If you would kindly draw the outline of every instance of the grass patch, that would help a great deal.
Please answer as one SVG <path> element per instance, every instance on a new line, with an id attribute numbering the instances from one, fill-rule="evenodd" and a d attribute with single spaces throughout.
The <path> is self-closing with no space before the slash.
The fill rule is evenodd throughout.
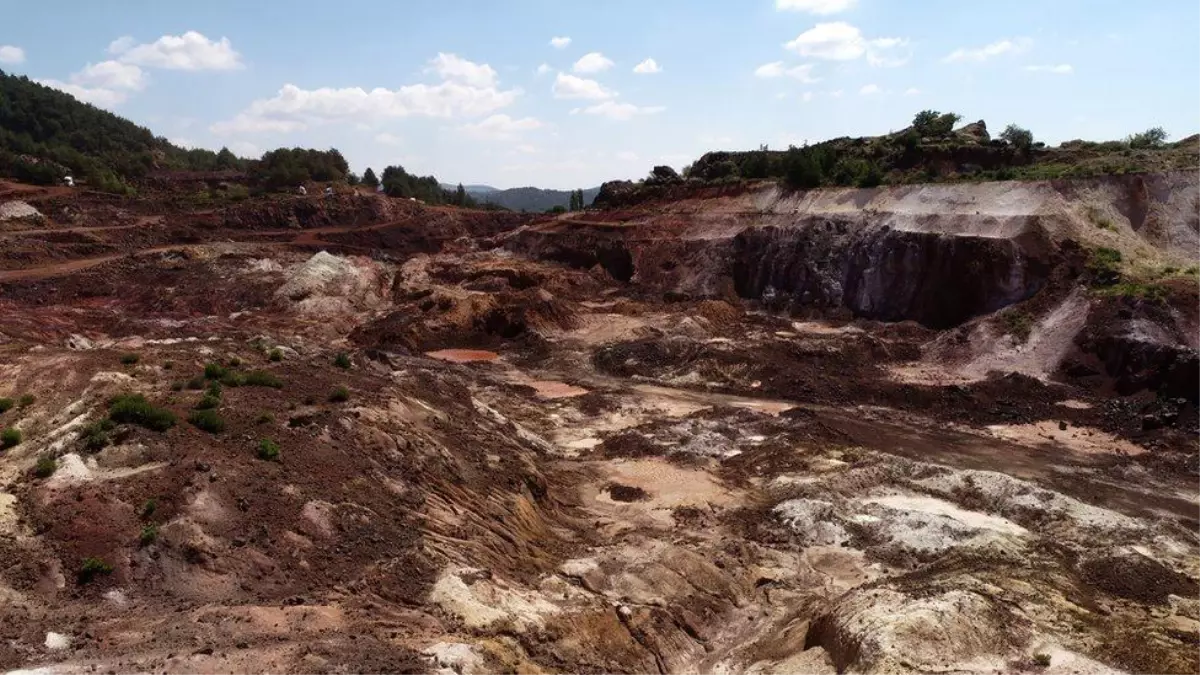
<path id="1" fill-rule="evenodd" d="M 1112 219 L 1106 214 L 1098 208 L 1094 206 L 1089 206 L 1086 210 L 1087 219 L 1095 226 L 1100 229 L 1116 232 L 1117 229 Z"/>
<path id="2" fill-rule="evenodd" d="M 1098 290 L 1103 295 L 1136 299 L 1161 304 L 1165 302 L 1168 294 L 1167 288 L 1159 283 L 1148 282 L 1122 281 L 1112 285 L 1106 286 Z"/>
<path id="3" fill-rule="evenodd" d="M 1086 267 L 1092 277 L 1093 285 L 1107 286 L 1117 283 L 1121 277 L 1122 254 L 1117 250 L 1105 247 L 1100 247 L 1090 251 Z"/>
<path id="4" fill-rule="evenodd" d="M 268 360 L 272 362 L 278 362 L 282 361 L 283 357 L 283 353 L 281 349 L 275 348 L 269 351 L 268 356 Z"/>
<path id="5" fill-rule="evenodd" d="M 1026 311 L 1013 309 L 1005 312 L 1001 315 L 1001 320 L 1006 334 L 1013 336 L 1019 343 L 1025 343 L 1028 339 L 1031 333 L 1034 322 L 1032 317 Z"/>
<path id="6" fill-rule="evenodd" d="M 274 421 L 274 415 L 268 412 L 264 412 L 259 415 L 256 419 L 255 423 L 260 425 L 270 423 Z"/>
<path id="7" fill-rule="evenodd" d="M 350 392 L 346 387 L 342 386 L 337 388 L 329 395 L 329 402 L 340 403 L 348 401 L 350 397 Z"/>
<path id="8" fill-rule="evenodd" d="M 25 394 L 20 397 L 18 401 L 18 406 L 21 408 L 27 407 L 36 401 L 36 397 L 31 394 Z"/>
<path id="9" fill-rule="evenodd" d="M 188 416 L 188 421 L 195 427 L 209 433 L 215 434 L 223 432 L 225 428 L 225 422 L 215 410 L 196 410 Z"/>
<path id="10" fill-rule="evenodd" d="M 260 440 L 257 454 L 260 459 L 268 461 L 277 461 L 280 455 L 280 448 L 278 444 L 272 440 L 264 438 Z"/>
<path id="11" fill-rule="evenodd" d="M 228 370 L 221 376 L 219 381 L 222 385 L 234 388 L 242 386 L 245 382 L 245 376 L 238 372 L 232 370 Z"/>
<path id="12" fill-rule="evenodd" d="M 20 430 L 15 428 L 9 427 L 0 432 L 0 450 L 5 450 L 19 445 L 22 441 L 22 434 Z"/>
<path id="13" fill-rule="evenodd" d="M 204 389 L 205 385 L 205 378 L 201 376 L 197 376 L 187 381 L 186 388 L 190 390 L 199 390 Z"/>
<path id="14" fill-rule="evenodd" d="M 218 380 L 225 376 L 228 370 L 223 366 L 217 363 L 207 363 L 204 368 L 204 378 L 211 380 Z"/>
<path id="15" fill-rule="evenodd" d="M 138 363 L 141 357 L 137 354 L 131 353 L 121 355 L 120 362 L 125 365 L 133 365 Z"/>
<path id="16" fill-rule="evenodd" d="M 185 387 L 185 383 L 181 381 L 175 381 L 171 384 L 170 388 L 172 392 L 177 392 L 182 391 Z"/>
<path id="17" fill-rule="evenodd" d="M 1041 668 L 1045 668 L 1051 666 L 1051 656 L 1046 653 L 1037 653 L 1032 656 L 1032 661 L 1034 665 Z"/>
<path id="18" fill-rule="evenodd" d="M 351 368 L 352 364 L 351 360 L 348 354 L 344 352 L 339 352 L 335 357 L 333 362 L 336 367 L 343 369 L 347 369 Z"/>
<path id="19" fill-rule="evenodd" d="M 0 398 L 0 415 L 6 412 L 14 407 L 16 403 L 14 399 L 10 398 Z"/>
<path id="20" fill-rule="evenodd" d="M 176 422 L 176 416 L 169 410 L 157 407 L 148 402 L 142 394 L 127 394 L 114 397 L 110 402 L 109 416 L 113 422 L 133 424 L 155 431 L 163 432 L 174 426 Z"/>
<path id="21" fill-rule="evenodd" d="M 159 527 L 155 524 L 148 524 L 142 527 L 139 537 L 139 542 L 141 546 L 146 546 L 151 544 L 157 539 L 159 532 Z"/>
<path id="22" fill-rule="evenodd" d="M 48 478 L 54 474 L 58 467 L 56 459 L 48 454 L 39 458 L 34 469 L 34 474 L 37 478 L 42 479 Z"/>
<path id="23" fill-rule="evenodd" d="M 151 498 L 144 503 L 140 511 L 141 518 L 146 519 L 152 516 L 156 512 L 157 506 L 157 499 Z"/>
<path id="24" fill-rule="evenodd" d="M 284 386 L 283 380 L 272 373 L 266 371 L 257 370 L 246 373 L 242 383 L 246 386 L 253 386 L 268 387 L 280 389 Z"/>
<path id="25" fill-rule="evenodd" d="M 104 418 L 88 424 L 83 429 L 81 433 L 81 438 L 83 442 L 83 448 L 85 452 L 92 453 L 98 452 L 109 444 L 110 440 L 109 432 L 115 428 L 115 424 L 110 418 Z"/>
<path id="26" fill-rule="evenodd" d="M 228 359 L 227 363 L 230 368 L 237 368 L 241 366 L 242 362 L 240 358 L 236 356 L 233 356 Z"/>
<path id="27" fill-rule="evenodd" d="M 97 557 L 88 557 L 82 563 L 77 576 L 79 583 L 84 584 L 91 582 L 97 575 L 107 575 L 113 572 L 113 566 L 102 559 Z"/>

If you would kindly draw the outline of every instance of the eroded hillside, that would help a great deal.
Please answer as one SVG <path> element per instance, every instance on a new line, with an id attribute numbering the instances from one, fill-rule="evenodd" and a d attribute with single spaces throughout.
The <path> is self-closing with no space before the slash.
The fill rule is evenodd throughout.
<path id="1" fill-rule="evenodd" d="M 276 198 L 213 209 L 6 185 L 0 234 L 0 391 L 5 448 L 0 459 L 0 666 L 42 671 L 269 672 L 1195 672 L 1200 619 L 1197 520 L 1197 179 L 1177 173 L 1068 182 L 913 186 L 789 194 L 772 187 L 732 190 L 553 218 L 436 207 L 382 197 Z"/>

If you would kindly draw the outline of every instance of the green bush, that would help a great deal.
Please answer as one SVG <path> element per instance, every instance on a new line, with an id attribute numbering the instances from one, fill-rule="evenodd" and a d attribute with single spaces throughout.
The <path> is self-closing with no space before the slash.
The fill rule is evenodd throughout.
<path id="1" fill-rule="evenodd" d="M 275 349 L 271 349 L 268 355 L 269 360 L 273 362 L 280 362 L 283 358 L 283 354 L 282 350 L 278 348 L 273 348 Z"/>
<path id="2" fill-rule="evenodd" d="M 18 402 L 18 406 L 22 408 L 27 407 L 36 401 L 36 397 L 31 394 L 25 394 L 20 397 Z"/>
<path id="3" fill-rule="evenodd" d="M 240 358 L 236 356 L 232 356 L 234 357 L 229 358 L 227 362 L 229 367 L 234 368 L 240 367 L 242 363 Z"/>
<path id="4" fill-rule="evenodd" d="M 339 403 L 348 401 L 350 397 L 350 392 L 346 387 L 342 386 L 337 388 L 330 394 L 329 399 L 330 402 Z"/>
<path id="5" fill-rule="evenodd" d="M 163 370 L 172 370 L 173 368 L 173 362 L 171 361 L 165 361 L 161 366 Z"/>
<path id="6" fill-rule="evenodd" d="M 344 352 L 339 352 L 335 357 L 333 362 L 336 367 L 344 369 L 348 369 L 352 366 L 351 360 L 348 354 Z"/>
<path id="7" fill-rule="evenodd" d="M 204 378 L 211 380 L 218 380 L 225 376 L 227 372 L 226 368 L 217 363 L 209 363 L 205 365 L 204 372 Z"/>
<path id="8" fill-rule="evenodd" d="M 277 461 L 280 455 L 280 449 L 279 445 L 270 439 L 260 439 L 258 450 L 258 458 L 269 461 Z"/>
<path id="9" fill-rule="evenodd" d="M 141 546 L 146 546 L 152 544 L 157 539 L 159 531 L 158 525 L 154 524 L 147 524 L 142 527 L 139 537 L 139 542 Z"/>
<path id="10" fill-rule="evenodd" d="M 1037 653 L 1033 655 L 1032 660 L 1035 666 L 1042 668 L 1050 667 L 1051 661 L 1051 656 L 1046 653 Z"/>
<path id="11" fill-rule="evenodd" d="M 270 423 L 274 421 L 274 415 L 268 412 L 262 412 L 256 419 L 256 424 L 265 424 Z"/>
<path id="12" fill-rule="evenodd" d="M 1092 277 L 1093 282 L 1097 285 L 1113 285 L 1121 279 L 1120 267 L 1122 260 L 1122 256 L 1120 252 L 1114 249 L 1105 247 L 1100 247 L 1090 251 L 1086 267 Z"/>
<path id="13" fill-rule="evenodd" d="M 157 506 L 157 499 L 151 498 L 144 503 L 140 511 L 140 515 L 144 519 L 151 517 L 156 512 Z"/>
<path id="14" fill-rule="evenodd" d="M 198 410 L 190 414 L 188 418 L 189 423 L 198 428 L 209 433 L 216 434 L 224 431 L 225 427 L 225 422 L 215 410 Z"/>
<path id="15" fill-rule="evenodd" d="M 109 432 L 115 428 L 114 422 L 108 418 L 104 418 L 87 424 L 81 432 L 81 436 L 84 451 L 91 453 L 97 452 L 107 446 L 110 441 Z"/>
<path id="16" fill-rule="evenodd" d="M 181 381 L 174 381 L 170 386 L 170 390 L 173 392 L 178 392 L 183 390 L 185 386 L 185 383 Z"/>
<path id="17" fill-rule="evenodd" d="M 120 362 L 125 365 L 132 365 L 138 363 L 140 359 L 139 355 L 131 353 L 125 354 L 120 357 Z"/>
<path id="18" fill-rule="evenodd" d="M 241 373 L 231 370 L 227 370 L 220 378 L 219 382 L 225 386 L 236 388 L 242 386 L 245 382 L 245 376 Z"/>
<path id="19" fill-rule="evenodd" d="M 102 559 L 97 557 L 88 557 L 82 563 L 78 575 L 78 579 L 79 583 L 89 583 L 98 575 L 104 575 L 111 574 L 113 570 L 113 566 L 109 564 Z"/>
<path id="20" fill-rule="evenodd" d="M 205 380 L 202 376 L 198 376 L 189 380 L 186 384 L 186 388 L 190 390 L 202 390 L 205 386 Z"/>
<path id="21" fill-rule="evenodd" d="M 283 380 L 269 372 L 256 370 L 246 373 L 243 380 L 243 384 L 247 386 L 255 386 L 277 388 L 282 388 L 284 384 Z"/>
<path id="22" fill-rule="evenodd" d="M 53 456 L 45 455 L 38 459 L 34 471 L 34 475 L 41 479 L 49 478 L 57 470 L 58 466 L 56 459 Z"/>
<path id="23" fill-rule="evenodd" d="M 22 441 L 22 434 L 20 430 L 15 428 L 9 427 L 0 432 L 0 450 L 5 450 L 19 445 Z"/>
<path id="24" fill-rule="evenodd" d="M 14 399 L 10 398 L 0 398 L 0 415 L 14 407 L 15 403 Z"/>
<path id="25" fill-rule="evenodd" d="M 215 396 L 211 394 L 205 394 L 195 406 L 195 410 L 211 410 L 219 407 L 221 400 L 219 396 Z"/>
<path id="26" fill-rule="evenodd" d="M 173 427 L 176 422 L 176 416 L 170 410 L 153 406 L 140 394 L 127 394 L 115 397 L 110 401 L 109 416 L 113 422 L 133 424 L 155 431 L 163 432 Z"/>
<path id="27" fill-rule="evenodd" d="M 1010 309 L 1002 314 L 1001 317 L 1004 327 L 1006 333 L 1014 337 L 1018 343 L 1025 343 L 1028 339 L 1031 333 L 1034 322 L 1032 317 L 1026 311 L 1015 309 Z"/>

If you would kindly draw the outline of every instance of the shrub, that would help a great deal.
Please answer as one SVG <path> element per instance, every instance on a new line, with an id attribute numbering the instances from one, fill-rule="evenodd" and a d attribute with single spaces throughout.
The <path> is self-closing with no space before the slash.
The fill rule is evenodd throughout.
<path id="1" fill-rule="evenodd" d="M 146 546 L 154 542 L 157 538 L 159 531 L 157 524 L 148 524 L 142 527 L 139 538 L 139 542 L 141 546 Z"/>
<path id="2" fill-rule="evenodd" d="M 215 410 L 210 409 L 194 411 L 188 418 L 189 423 L 201 430 L 214 434 L 224 431 L 225 427 L 225 423 Z"/>
<path id="3" fill-rule="evenodd" d="M 268 354 L 268 359 L 272 362 L 278 362 L 282 361 L 283 357 L 282 349 L 275 348 L 270 350 Z"/>
<path id="4" fill-rule="evenodd" d="M 0 450 L 5 450 L 19 445 L 22 441 L 22 434 L 20 430 L 15 428 L 9 427 L 0 432 Z"/>
<path id="5" fill-rule="evenodd" d="M 258 457 L 263 460 L 274 461 L 278 459 L 280 455 L 280 450 L 279 445 L 270 439 L 260 439 L 258 450 Z"/>
<path id="6" fill-rule="evenodd" d="M 227 370 L 220 378 L 219 382 L 225 386 L 236 388 L 242 386 L 245 382 L 245 376 L 237 371 Z"/>
<path id="7" fill-rule="evenodd" d="M 78 575 L 78 582 L 84 584 L 91 582 L 96 576 L 101 574 L 106 575 L 112 573 L 113 567 L 102 559 L 97 557 L 88 557 L 82 563 Z"/>
<path id="8" fill-rule="evenodd" d="M 227 372 L 226 368 L 217 363 L 210 363 L 205 365 L 204 374 L 205 379 L 214 380 L 218 380 L 225 376 Z"/>
<path id="9" fill-rule="evenodd" d="M 1022 310 L 1013 309 L 1003 313 L 1001 317 L 1004 327 L 1006 333 L 1014 337 L 1018 343 L 1025 343 L 1028 339 L 1031 333 L 1033 325 L 1033 318 L 1026 312 Z"/>
<path id="10" fill-rule="evenodd" d="M 39 478 L 44 479 L 50 477 L 57 470 L 58 466 L 56 459 L 52 456 L 46 455 L 39 458 L 34 469 L 34 475 Z"/>
<path id="11" fill-rule="evenodd" d="M 22 408 L 26 407 L 30 405 L 35 402 L 36 398 L 33 394 L 25 394 L 20 397 L 18 401 L 18 406 Z"/>
<path id="12" fill-rule="evenodd" d="M 204 388 L 205 384 L 205 380 L 202 376 L 198 376 L 189 380 L 186 384 L 186 388 L 192 390 L 199 390 Z"/>
<path id="13" fill-rule="evenodd" d="M 223 391 L 223 387 L 221 383 L 217 381 L 210 382 L 206 392 L 207 395 L 217 396 L 218 397 L 222 395 Z"/>
<path id="14" fill-rule="evenodd" d="M 1095 284 L 1100 285 L 1111 285 L 1120 280 L 1120 265 L 1122 261 L 1122 254 L 1117 250 L 1105 247 L 1100 247 L 1090 251 L 1086 266 L 1091 275 Z"/>
<path id="15" fill-rule="evenodd" d="M 172 370 L 173 368 L 173 362 L 171 361 L 165 361 L 161 366 L 163 370 Z"/>
<path id="16" fill-rule="evenodd" d="M 1035 665 L 1042 668 L 1048 667 L 1051 663 L 1051 656 L 1046 653 L 1037 653 L 1033 655 L 1032 660 Z"/>
<path id="17" fill-rule="evenodd" d="M 14 399 L 10 398 L 0 398 L 0 415 L 14 407 L 15 403 Z"/>
<path id="18" fill-rule="evenodd" d="M 274 415 L 268 412 L 262 412 L 256 419 L 256 424 L 265 424 L 270 423 L 274 421 Z"/>
<path id="19" fill-rule="evenodd" d="M 151 498 L 144 503 L 140 511 L 140 515 L 144 519 L 151 517 L 155 512 L 157 508 L 157 499 Z"/>
<path id="20" fill-rule="evenodd" d="M 1129 136 L 1126 141 L 1130 148 L 1138 149 L 1161 148 L 1167 139 L 1168 135 L 1162 127 L 1155 127 L 1142 132 Z"/>
<path id="21" fill-rule="evenodd" d="M 110 402 L 109 416 L 113 422 L 133 424 L 155 431 L 163 432 L 173 427 L 176 422 L 176 416 L 169 410 L 153 406 L 140 394 L 127 394 L 114 397 Z"/>
<path id="22" fill-rule="evenodd" d="M 282 388 L 285 384 L 279 377 L 269 372 L 256 370 L 246 373 L 243 379 L 243 383 L 247 386 L 255 386 L 277 388 Z"/>
<path id="23" fill-rule="evenodd" d="M 132 365 L 137 363 L 140 359 L 139 355 L 131 353 L 125 354 L 120 357 L 120 362 L 125 365 Z"/>
<path id="24" fill-rule="evenodd" d="M 329 401 L 337 403 L 345 402 L 349 400 L 350 395 L 349 390 L 343 386 L 334 390 L 329 397 Z"/>
<path id="25" fill-rule="evenodd" d="M 227 362 L 229 367 L 234 368 L 240 367 L 242 363 L 240 358 L 236 356 L 232 356 L 234 357 L 229 358 Z"/>
<path id="26" fill-rule="evenodd" d="M 109 444 L 110 441 L 109 432 L 116 427 L 112 419 L 104 418 L 103 419 L 95 421 L 85 426 L 81 433 L 84 451 L 91 453 L 97 452 Z"/>
<path id="27" fill-rule="evenodd" d="M 336 367 L 344 369 L 349 369 L 352 364 L 349 355 L 344 352 L 339 352 L 335 357 L 333 362 Z"/>
<path id="28" fill-rule="evenodd" d="M 182 391 L 185 387 L 185 383 L 181 381 L 173 381 L 170 387 L 171 391 L 176 392 Z"/>
<path id="29" fill-rule="evenodd" d="M 221 401 L 220 397 L 210 393 L 204 395 L 200 401 L 196 404 L 195 409 L 198 410 L 210 410 L 218 408 Z"/>

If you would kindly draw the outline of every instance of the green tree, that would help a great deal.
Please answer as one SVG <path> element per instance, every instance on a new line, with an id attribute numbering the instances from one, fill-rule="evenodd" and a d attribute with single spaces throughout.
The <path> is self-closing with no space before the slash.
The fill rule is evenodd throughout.
<path id="1" fill-rule="evenodd" d="M 349 172 L 346 176 L 346 180 L 348 185 L 354 186 L 359 185 L 361 181 L 360 177 L 354 172 Z"/>
<path id="2" fill-rule="evenodd" d="M 1154 127 L 1143 132 L 1131 135 L 1125 140 L 1130 147 L 1135 149 L 1158 148 L 1163 146 L 1168 136 L 1167 132 L 1161 127 Z"/>
<path id="3" fill-rule="evenodd" d="M 365 171 L 361 179 L 362 184 L 374 189 L 378 187 L 380 183 L 372 168 L 368 167 Z"/>
<path id="4" fill-rule="evenodd" d="M 455 193 L 454 204 L 458 206 L 466 206 L 467 200 L 467 195 L 464 187 L 460 182 L 457 186 Z"/>
<path id="5" fill-rule="evenodd" d="M 215 165 L 217 169 L 222 170 L 236 169 L 241 167 L 241 161 L 226 147 L 222 147 L 215 157 Z"/>
<path id="6" fill-rule="evenodd" d="M 962 117 L 955 113 L 943 113 L 933 110 L 925 110 L 918 113 L 913 119 L 912 128 L 923 137 L 941 137 L 949 135 L 952 131 L 954 126 Z"/>
<path id="7" fill-rule="evenodd" d="M 1009 143 L 1023 153 L 1027 153 L 1032 149 L 1033 143 L 1033 136 L 1030 131 L 1014 124 L 1009 124 L 1000 135 L 999 138 Z"/>

